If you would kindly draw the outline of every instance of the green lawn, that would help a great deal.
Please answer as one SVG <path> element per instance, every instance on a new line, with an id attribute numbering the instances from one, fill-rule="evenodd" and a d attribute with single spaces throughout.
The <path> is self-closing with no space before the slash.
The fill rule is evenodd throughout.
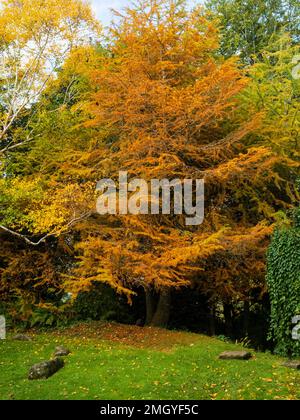
<path id="1" fill-rule="evenodd" d="M 264 353 L 256 353 L 254 358 L 248 362 L 236 361 L 218 361 L 219 353 L 226 350 L 241 349 L 240 347 L 200 335 L 146 328 L 130 327 L 108 324 L 93 323 L 50 333 L 35 333 L 33 342 L 0 341 L 0 399 L 180 399 L 300 399 L 300 372 L 281 367 L 282 359 Z M 49 380 L 35 381 L 27 380 L 28 369 L 32 364 L 49 359 L 55 347 L 62 344 L 69 347 L 72 352 L 66 359 L 66 366 Z"/>

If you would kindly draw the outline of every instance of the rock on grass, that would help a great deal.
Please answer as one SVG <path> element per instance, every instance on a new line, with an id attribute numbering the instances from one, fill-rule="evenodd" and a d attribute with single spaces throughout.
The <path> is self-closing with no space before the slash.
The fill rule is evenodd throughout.
<path id="1" fill-rule="evenodd" d="M 71 353 L 69 349 L 63 346 L 59 346 L 57 347 L 56 348 L 54 353 L 54 357 L 62 357 L 67 356 Z"/>
<path id="2" fill-rule="evenodd" d="M 242 351 L 227 351 L 221 354 L 220 353 L 219 359 L 224 360 L 248 360 L 252 358 L 252 354 L 250 352 Z"/>
<path id="3" fill-rule="evenodd" d="M 284 363 L 283 364 L 284 367 L 291 368 L 291 369 L 300 370 L 300 360 L 291 360 L 289 361 L 288 361 Z"/>
<path id="4" fill-rule="evenodd" d="M 29 380 L 47 379 L 53 375 L 58 371 L 64 367 L 64 363 L 63 359 L 57 358 L 49 361 L 46 361 L 33 365 L 30 369 L 28 377 Z"/>
<path id="5" fill-rule="evenodd" d="M 12 339 L 18 341 L 32 341 L 32 338 L 26 335 L 22 334 L 18 334 L 14 336 L 13 335 Z"/>

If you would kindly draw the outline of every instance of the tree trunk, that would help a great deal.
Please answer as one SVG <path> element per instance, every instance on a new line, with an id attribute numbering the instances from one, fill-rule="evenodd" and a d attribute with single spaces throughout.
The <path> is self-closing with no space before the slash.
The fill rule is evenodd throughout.
<path id="1" fill-rule="evenodd" d="M 226 336 L 231 337 L 233 333 L 233 308 L 231 304 L 224 304 L 224 310 L 225 326 L 225 330 Z"/>
<path id="2" fill-rule="evenodd" d="M 215 320 L 215 310 L 213 306 L 210 310 L 209 319 L 209 332 L 210 336 L 214 336 L 216 335 Z"/>
<path id="3" fill-rule="evenodd" d="M 250 305 L 248 301 L 245 301 L 244 304 L 243 325 L 244 336 L 247 337 L 249 333 L 249 321 L 250 309 Z"/>
<path id="4" fill-rule="evenodd" d="M 171 300 L 171 293 L 169 289 L 165 289 L 160 292 L 160 295 L 156 310 L 151 322 L 151 326 L 165 328 L 168 326 L 169 318 L 170 318 Z"/>
<path id="5" fill-rule="evenodd" d="M 146 326 L 151 325 L 155 312 L 156 306 L 156 300 L 154 295 L 151 289 L 145 289 L 146 310 L 146 319 L 145 324 Z"/>

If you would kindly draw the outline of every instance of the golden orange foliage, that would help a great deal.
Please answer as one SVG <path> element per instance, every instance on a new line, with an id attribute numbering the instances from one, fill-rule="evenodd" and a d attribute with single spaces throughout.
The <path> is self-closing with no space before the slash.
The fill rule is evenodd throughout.
<path id="1" fill-rule="evenodd" d="M 298 197 L 294 181 L 298 165 L 291 154 L 280 152 L 276 131 L 272 109 L 267 109 L 276 98 L 268 96 L 272 86 L 263 87 L 266 107 L 260 103 L 260 93 L 253 97 L 253 81 L 243 73 L 235 59 L 226 60 L 218 54 L 219 36 L 216 23 L 206 17 L 201 6 L 190 12 L 183 1 L 163 0 L 142 0 L 134 7 L 117 16 L 119 22 L 110 28 L 104 48 L 90 46 L 73 49 L 59 76 L 48 84 L 35 128 L 39 134 L 24 161 L 24 167 L 15 180 L 1 180 L 0 189 L 13 199 L 15 213 L 11 218 L 10 206 L 4 215 L 14 228 L 32 235 L 51 235 L 58 238 L 59 246 L 79 260 L 63 271 L 64 287 L 76 297 L 79 292 L 89 289 L 94 282 L 107 283 L 132 301 L 133 295 L 141 289 L 146 293 L 146 302 L 153 291 L 161 295 L 157 310 L 167 313 L 169 290 L 195 286 L 208 296 L 212 306 L 219 302 L 247 301 L 265 294 L 265 253 L 269 238 L 282 210 L 289 209 Z M 127 171 L 130 179 L 205 179 L 205 218 L 202 226 L 186 227 L 184 215 L 101 216 L 96 214 L 94 188 L 96 181 L 106 177 L 118 181 L 119 171 Z M 93 23 L 91 15 L 74 0 L 68 12 L 73 16 L 73 9 L 89 23 Z M 11 257 L 4 274 L 8 278 L 16 268 L 22 252 L 15 259 Z M 163 324 L 150 310 L 148 321 Z M 66 236 L 72 227 L 73 242 L 69 246 Z M 258 85 L 261 71 L 270 71 L 258 66 Z M 36 256 L 40 263 L 35 272 L 45 264 Z M 273 105 L 282 111 L 281 95 L 279 105 Z M 288 149 L 288 140 L 284 139 L 284 148 Z M 291 111 L 293 129 L 295 113 Z M 40 181 L 44 184 L 40 191 L 38 187 Z M 280 134 L 286 124 L 282 121 Z M 21 216 L 17 210 L 25 208 Z"/>
<path id="2" fill-rule="evenodd" d="M 81 254 L 77 275 L 81 276 L 81 282 L 74 282 L 75 288 L 88 287 L 91 281 L 107 281 L 119 291 L 127 293 L 129 299 L 136 288 L 141 287 L 145 290 L 165 291 L 172 287 L 179 288 L 195 283 L 215 301 L 219 298 L 248 299 L 256 279 L 260 292 L 264 291 L 264 254 L 277 210 L 287 205 L 285 192 L 288 186 L 293 197 L 292 185 L 285 179 L 281 169 L 288 163 L 286 159 L 276 156 L 271 149 L 255 139 L 263 117 L 263 112 L 247 116 L 242 122 L 237 116 L 237 96 L 248 84 L 234 60 L 225 60 L 217 56 L 218 34 L 215 25 L 204 16 L 201 7 L 189 12 L 175 1 L 141 1 L 138 8 L 127 11 L 110 33 L 109 53 L 100 56 L 98 68 L 92 71 L 90 77 L 96 87 L 96 93 L 87 108 L 95 117 L 86 123 L 86 127 L 106 127 L 98 137 L 103 147 L 103 164 L 98 177 L 118 178 L 119 170 L 127 170 L 130 178 L 141 177 L 148 181 L 153 178 L 181 178 L 206 179 L 205 222 L 198 228 L 187 228 L 181 216 L 113 216 L 96 218 L 82 229 Z M 224 264 L 217 264 L 220 258 Z M 232 256 L 236 256 L 232 265 Z"/>

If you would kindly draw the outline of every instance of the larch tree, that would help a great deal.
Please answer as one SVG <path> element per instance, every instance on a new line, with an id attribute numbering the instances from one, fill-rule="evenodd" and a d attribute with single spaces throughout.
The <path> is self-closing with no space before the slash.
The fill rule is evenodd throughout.
<path id="1" fill-rule="evenodd" d="M 31 107 L 30 121 L 24 132 L 34 130 L 35 138 L 24 147 L 11 148 L 5 155 L 5 174 L 0 183 L 3 227 L 27 242 L 27 251 L 14 256 L 7 246 L 3 276 L 7 287 L 20 257 L 29 285 L 37 277 L 39 286 L 50 287 L 51 281 L 76 296 L 98 282 L 110 284 L 118 293 L 127 295 L 129 302 L 142 290 L 145 294 L 147 324 L 163 326 L 167 325 L 170 312 L 172 290 L 195 286 L 206 296 L 212 311 L 221 303 L 229 318 L 232 304 L 243 302 L 247 307 L 266 293 L 265 270 L 265 252 L 275 223 L 283 210 L 289 209 L 297 198 L 294 179 L 297 173 L 296 150 L 288 150 L 289 140 L 279 140 L 287 122 L 297 128 L 297 116 L 292 105 L 288 114 L 282 119 L 278 133 L 274 128 L 274 110 L 284 115 L 285 88 L 291 86 L 279 77 L 276 83 L 281 94 L 273 92 L 271 68 L 275 60 L 268 54 L 265 63 L 244 74 L 235 58 L 225 59 L 219 55 L 219 34 L 216 24 L 199 8 L 189 11 L 184 1 L 164 0 L 140 1 L 117 16 L 117 24 L 110 28 L 106 42 L 96 48 L 92 46 L 74 49 L 56 78 L 51 79 L 36 106 Z M 97 215 L 96 210 L 96 182 L 104 178 L 118 180 L 120 171 L 127 171 L 129 181 L 141 178 L 149 183 L 154 179 L 205 179 L 205 218 L 201 226 L 186 226 L 186 214 Z M 62 259 L 65 270 L 57 267 L 54 242 L 71 256 Z M 25 263 L 34 254 L 38 265 L 33 274 Z M 24 279 L 23 274 L 18 277 L 17 291 L 21 289 Z M 5 241 L 10 240 L 18 237 L 5 235 Z M 296 93 L 290 94 L 294 106 Z M 14 143 L 18 132 L 14 129 Z"/>
<path id="2" fill-rule="evenodd" d="M 274 154 L 270 147 L 259 139 L 257 134 L 264 114 L 255 112 L 240 120 L 237 98 L 248 82 L 233 59 L 225 60 L 217 56 L 218 34 L 215 24 L 205 17 L 200 7 L 190 12 L 183 1 L 140 1 L 136 7 L 118 15 L 119 23 L 112 28 L 109 35 L 108 52 L 101 57 L 98 70 L 90 72 L 97 91 L 88 108 L 94 116 L 93 120 L 87 120 L 86 127 L 106 127 L 98 132 L 98 153 L 101 149 L 103 154 L 98 177 L 118 179 L 118 171 L 127 171 L 129 179 L 142 178 L 148 182 L 152 179 L 205 179 L 205 221 L 200 227 L 186 227 L 184 216 L 172 215 L 102 216 L 88 221 L 81 230 L 81 240 L 77 246 L 80 253 L 80 260 L 76 274 L 80 279 L 70 279 L 68 286 L 78 291 L 96 281 L 105 281 L 130 298 L 139 289 L 145 290 L 147 307 L 146 323 L 154 325 L 165 326 L 169 317 L 170 291 L 195 284 L 208 296 L 212 306 L 219 301 L 225 303 L 238 300 L 247 301 L 252 292 L 257 295 L 265 293 L 264 268 L 264 255 L 276 212 L 282 206 L 288 206 L 290 198 L 285 199 L 283 192 L 287 185 L 292 189 L 292 176 L 282 177 L 276 172 L 276 167 L 287 165 L 285 158 Z"/>

